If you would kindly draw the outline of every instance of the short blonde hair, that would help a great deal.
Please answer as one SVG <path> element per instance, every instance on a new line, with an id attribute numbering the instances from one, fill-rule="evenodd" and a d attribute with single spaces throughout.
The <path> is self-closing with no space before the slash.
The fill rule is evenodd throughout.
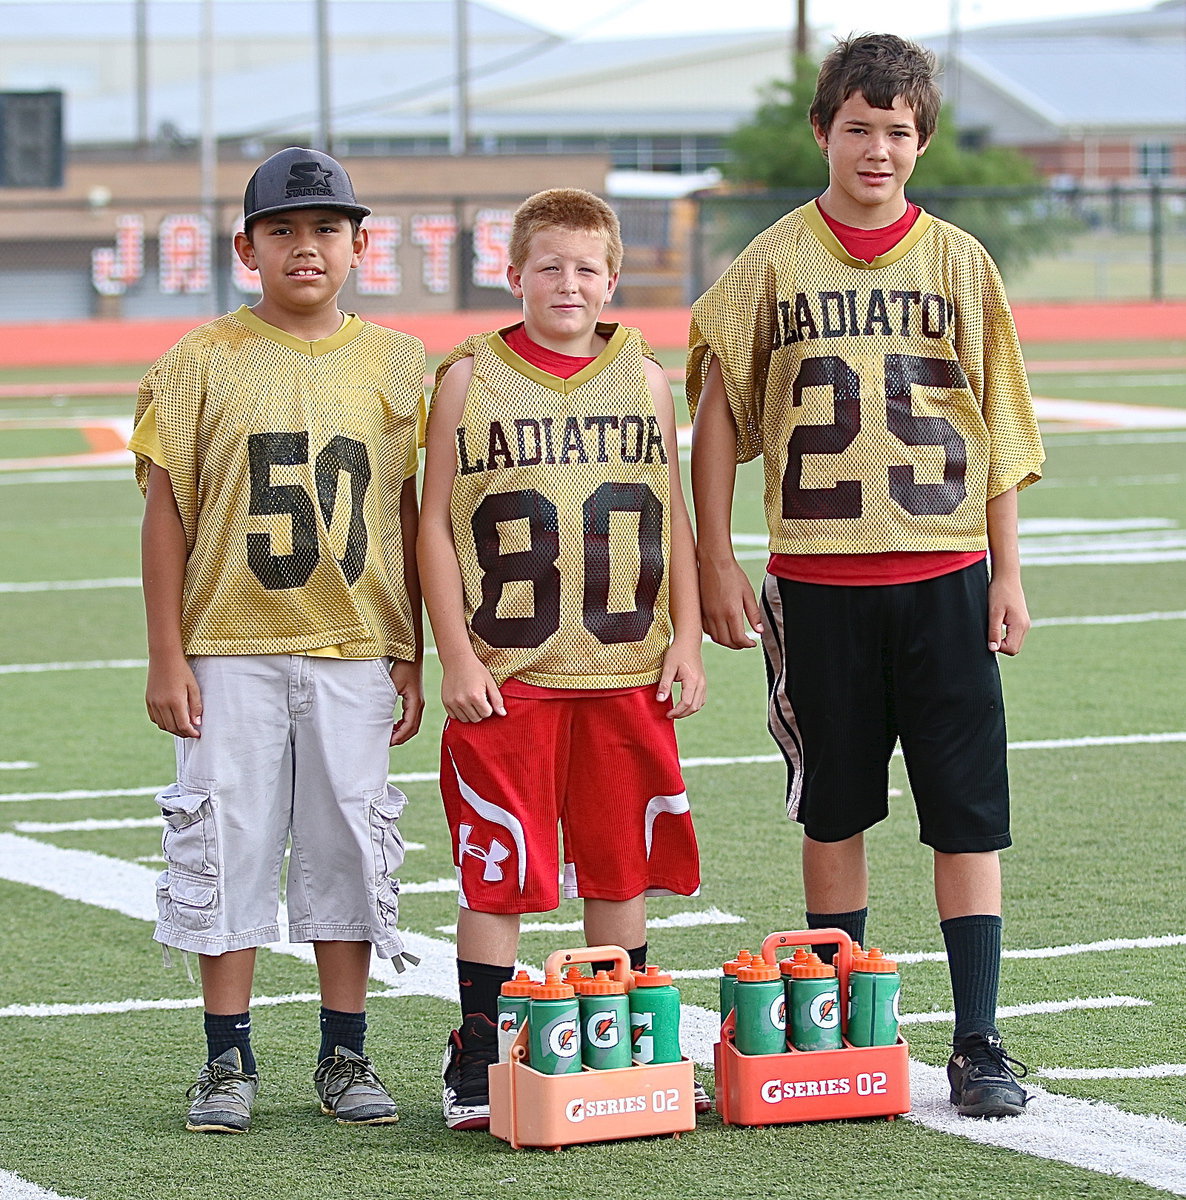
<path id="1" fill-rule="evenodd" d="M 545 229 L 554 228 L 594 233 L 602 237 L 605 243 L 606 257 L 610 273 L 615 274 L 620 270 L 623 257 L 623 247 L 618 217 L 609 204 L 591 192 L 576 188 L 554 188 L 536 193 L 523 202 L 514 214 L 509 250 L 510 264 L 520 269 L 527 261 L 533 236 Z"/>

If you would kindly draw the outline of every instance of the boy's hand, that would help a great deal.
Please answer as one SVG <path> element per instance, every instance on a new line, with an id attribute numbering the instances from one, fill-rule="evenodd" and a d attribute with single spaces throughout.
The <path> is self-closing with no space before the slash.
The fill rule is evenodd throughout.
<path id="1" fill-rule="evenodd" d="M 722 566 L 706 560 L 700 563 L 700 587 L 701 617 L 704 630 L 715 643 L 733 649 L 751 648 L 758 644 L 747 632 L 747 626 L 759 635 L 763 632 L 760 609 L 752 586 L 747 576 L 734 558 Z"/>
<path id="2" fill-rule="evenodd" d="M 506 711 L 501 694 L 490 673 L 477 657 L 473 655 L 472 660 L 459 667 L 445 668 L 442 684 L 442 701 L 449 718 L 468 723 L 476 723 L 493 715 L 506 716 Z"/>
<path id="3" fill-rule="evenodd" d="M 706 697 L 706 680 L 698 644 L 693 646 L 682 646 L 677 638 L 664 656 L 661 676 L 657 686 L 656 701 L 665 702 L 672 696 L 673 684 L 678 683 L 680 687 L 680 699 L 666 714 L 668 719 L 678 719 L 696 712 L 703 707 Z"/>
<path id="4" fill-rule="evenodd" d="M 400 716 L 393 726 L 389 742 L 390 746 L 402 745 L 416 735 L 420 726 L 424 708 L 424 696 L 421 664 L 400 660 L 394 660 L 390 669 L 391 680 L 401 698 Z"/>
<path id="5" fill-rule="evenodd" d="M 199 738 L 203 707 L 199 686 L 185 657 L 162 663 L 150 658 L 146 691 L 146 707 L 151 720 L 161 729 L 182 738 Z"/>
<path id="6" fill-rule="evenodd" d="M 1012 656 L 1019 653 L 1031 623 L 1020 580 L 994 578 L 990 582 L 988 592 L 988 619 L 987 638 L 989 650 Z"/>

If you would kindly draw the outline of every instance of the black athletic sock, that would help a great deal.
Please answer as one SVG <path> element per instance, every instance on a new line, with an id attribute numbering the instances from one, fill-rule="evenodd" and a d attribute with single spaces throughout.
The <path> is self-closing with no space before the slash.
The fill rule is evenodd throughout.
<path id="1" fill-rule="evenodd" d="M 1000 974 L 1002 932 L 1001 916 L 984 914 L 963 916 L 942 921 L 940 926 L 946 944 L 956 1020 L 954 1034 L 957 1039 L 972 1033 L 994 1033 Z"/>
<path id="2" fill-rule="evenodd" d="M 320 1010 L 320 1026 L 321 1042 L 318 1054 L 318 1062 L 334 1055 L 337 1047 L 342 1047 L 362 1056 L 364 1055 L 364 1043 L 367 1026 L 365 1010 L 357 1013 L 333 1010 L 322 1006 Z"/>
<path id="3" fill-rule="evenodd" d="M 646 966 L 648 953 L 648 943 L 644 942 L 641 946 L 627 950 L 631 970 L 640 970 Z M 612 972 L 617 964 L 612 960 L 594 961 L 590 966 L 594 974 L 600 971 Z"/>
<path id="4" fill-rule="evenodd" d="M 230 1048 L 239 1048 L 244 1074 L 255 1074 L 257 1068 L 250 1042 L 251 1024 L 249 1012 L 227 1015 L 204 1012 L 204 1025 L 208 1051 L 208 1064 L 212 1062 Z"/>
<path id="5" fill-rule="evenodd" d="M 861 944 L 864 948 L 865 933 L 868 910 L 867 906 L 860 909 L 838 913 L 820 913 L 806 912 L 807 929 L 811 930 L 827 928 L 838 928 L 847 933 L 853 942 Z M 814 950 L 826 964 L 831 964 L 838 949 L 836 943 L 815 946 Z"/>
<path id="6" fill-rule="evenodd" d="M 485 1015 L 493 1024 L 497 1024 L 500 990 L 503 983 L 513 979 L 514 967 L 473 962 L 457 959 L 457 965 L 460 1005 L 463 1022 L 466 1016 L 477 1014 Z"/>

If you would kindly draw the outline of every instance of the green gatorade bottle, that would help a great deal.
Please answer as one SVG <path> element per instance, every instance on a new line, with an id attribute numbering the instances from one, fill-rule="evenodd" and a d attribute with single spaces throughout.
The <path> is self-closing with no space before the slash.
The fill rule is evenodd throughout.
<path id="1" fill-rule="evenodd" d="M 500 990 L 498 1018 L 498 1061 L 507 1061 L 513 1043 L 527 1016 L 528 999 L 535 984 L 526 971 L 519 970 L 514 978 L 504 983 Z"/>
<path id="2" fill-rule="evenodd" d="M 643 970 L 634 972 L 634 987 L 629 994 L 632 1060 L 641 1065 L 678 1062 L 682 1058 L 679 1040 L 680 1010 L 680 993 L 674 986 L 670 975 L 659 971 L 658 967 L 648 966 Z"/>
<path id="3" fill-rule="evenodd" d="M 748 1055 L 756 1055 L 780 1053 L 785 1050 L 785 1022 L 786 1000 L 779 967 L 756 958 L 749 966 L 739 968 L 734 991 L 735 1029 L 735 1045 L 738 1052 Z"/>
<path id="4" fill-rule="evenodd" d="M 580 1012 L 581 1052 L 583 1065 L 592 1069 L 617 1069 L 631 1066 L 630 1021 L 630 1007 L 625 984 L 610 977 L 607 971 L 599 971 L 593 979 L 583 978 L 575 984 Z"/>
<path id="5" fill-rule="evenodd" d="M 543 983 L 535 984 L 529 998 L 528 1011 L 529 1063 L 534 1070 L 547 1075 L 558 1075 L 577 1072 L 581 1069 L 578 1003 L 572 986 L 561 981 L 558 975 L 548 974 Z"/>
<path id="6" fill-rule="evenodd" d="M 864 1047 L 895 1044 L 898 1037 L 899 1017 L 900 979 L 896 962 L 885 958 L 880 949 L 872 948 L 854 956 L 850 973 L 850 991 L 847 1035 L 851 1045 Z"/>
<path id="7" fill-rule="evenodd" d="M 719 985 L 721 1022 L 724 1022 L 733 1007 L 733 994 L 737 971 L 741 966 L 748 965 L 752 960 L 753 956 L 748 949 L 741 949 L 738 953 L 736 959 L 727 961 L 722 964 L 722 974 Z"/>
<path id="8" fill-rule="evenodd" d="M 818 1051 L 842 1048 L 840 994 L 835 968 L 822 962 L 816 953 L 805 955 L 806 961 L 792 965 L 788 982 L 788 1046 L 801 1051 Z"/>

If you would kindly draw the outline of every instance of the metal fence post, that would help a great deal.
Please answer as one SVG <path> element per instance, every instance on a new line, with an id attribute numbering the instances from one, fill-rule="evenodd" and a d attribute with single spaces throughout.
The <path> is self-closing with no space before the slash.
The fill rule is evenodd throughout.
<path id="1" fill-rule="evenodd" d="M 1165 256 L 1162 189 L 1160 180 L 1155 176 L 1149 180 L 1151 279 L 1151 298 L 1157 301 L 1164 300 L 1164 260 Z"/>

